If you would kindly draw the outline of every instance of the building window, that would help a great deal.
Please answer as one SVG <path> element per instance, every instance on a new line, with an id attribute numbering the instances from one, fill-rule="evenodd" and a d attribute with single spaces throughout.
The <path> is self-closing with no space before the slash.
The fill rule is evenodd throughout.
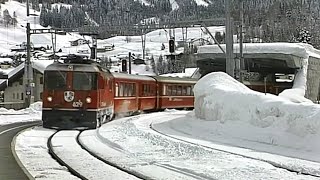
<path id="1" fill-rule="evenodd" d="M 24 93 L 21 93 L 21 100 L 24 100 Z"/>
<path id="2" fill-rule="evenodd" d="M 40 84 L 43 84 L 43 76 L 41 76 L 40 79 Z"/>
<path id="3" fill-rule="evenodd" d="M 19 80 L 19 85 L 23 85 L 23 78 L 22 78 L 20 79 Z"/>
<path id="4" fill-rule="evenodd" d="M 15 93 L 13 93 L 13 97 L 11 98 L 15 99 Z"/>
<path id="5" fill-rule="evenodd" d="M 17 93 L 16 96 L 17 99 L 19 99 L 19 93 Z"/>
<path id="6" fill-rule="evenodd" d="M 43 93 L 41 91 L 40 96 L 41 101 L 42 99 Z"/>

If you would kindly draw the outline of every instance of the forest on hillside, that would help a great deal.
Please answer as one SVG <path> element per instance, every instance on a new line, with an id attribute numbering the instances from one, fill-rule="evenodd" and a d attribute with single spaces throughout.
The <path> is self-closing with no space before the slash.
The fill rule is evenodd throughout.
<path id="1" fill-rule="evenodd" d="M 200 6 L 193 0 L 175 0 L 180 8 L 173 10 L 170 0 L 145 0 L 149 5 L 143 4 L 137 0 L 29 0 L 33 9 L 41 11 L 40 19 L 43 26 L 51 26 L 56 28 L 81 30 L 94 30 L 103 38 L 109 37 L 115 34 L 139 34 L 138 29 L 127 28 L 139 24 L 147 24 L 149 25 L 168 22 L 172 23 L 180 21 L 208 19 L 213 18 L 225 18 L 224 0 L 203 0 L 209 4 L 208 6 Z M 243 0 L 244 4 L 244 22 L 245 42 L 302 42 L 309 43 L 320 49 L 320 42 L 319 38 L 320 34 L 319 28 L 320 12 L 320 0 Z M 236 35 L 239 31 L 239 8 L 240 0 L 232 0 L 232 16 L 235 22 L 234 29 Z M 69 4 L 72 6 L 52 6 L 53 3 L 62 3 Z M 14 16 L 3 12 L 6 10 L 2 9 L 3 19 L 9 16 Z M 27 0 L 16 0 L 24 3 Z M 0 0 L 1 4 L 7 0 Z M 12 21 L 3 21 L 9 23 Z"/>

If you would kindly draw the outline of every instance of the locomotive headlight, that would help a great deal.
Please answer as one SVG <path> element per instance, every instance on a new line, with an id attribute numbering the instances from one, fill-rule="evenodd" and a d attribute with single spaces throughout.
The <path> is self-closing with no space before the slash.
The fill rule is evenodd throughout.
<path id="1" fill-rule="evenodd" d="M 88 103 L 88 104 L 92 102 L 92 99 L 89 97 L 86 98 L 86 103 Z"/>
<path id="2" fill-rule="evenodd" d="M 47 99 L 48 102 L 52 102 L 53 98 L 50 96 L 48 96 Z"/>

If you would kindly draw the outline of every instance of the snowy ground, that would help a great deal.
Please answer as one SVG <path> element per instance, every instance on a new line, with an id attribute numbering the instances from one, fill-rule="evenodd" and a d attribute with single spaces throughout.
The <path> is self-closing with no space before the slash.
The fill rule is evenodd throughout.
<path id="1" fill-rule="evenodd" d="M 313 179 L 320 179 L 320 159 L 317 155 L 319 154 L 320 125 L 319 121 L 320 113 L 320 106 L 309 102 L 295 103 L 294 98 L 297 94 L 288 98 L 255 92 L 249 89 L 223 73 L 212 73 L 201 79 L 194 88 L 195 96 L 195 111 L 174 111 L 174 110 L 119 119 L 104 125 L 99 130 L 92 130 L 81 132 L 79 141 L 88 149 L 100 157 L 125 169 L 155 179 Z M 39 128 L 29 129 L 17 137 L 16 146 L 18 156 L 33 176 L 48 179 L 64 177 L 68 174 L 65 168 L 58 166 L 47 153 L 46 139 L 55 131 Z M 104 175 L 100 176 L 96 173 L 106 169 L 102 163 L 93 158 L 76 144 L 75 136 L 79 133 L 75 131 L 62 131 L 53 139 L 55 150 L 66 161 L 89 178 L 103 179 Z M 16 111 L 2 110 L 2 116 L 21 121 L 20 116 L 31 116 L 26 119 L 39 118 L 40 103 L 28 109 L 16 112 L 23 115 L 12 115 Z M 110 168 L 110 173 L 114 179 L 120 179 L 130 178 L 130 175 L 120 173 L 114 169 Z"/>
<path id="2" fill-rule="evenodd" d="M 80 142 L 104 159 L 111 161 L 128 170 L 134 171 L 156 179 L 317 179 L 320 175 L 320 159 L 318 155 L 320 150 L 320 106 L 312 103 L 304 98 L 306 79 L 305 65 L 297 75 L 293 89 L 283 92 L 280 97 L 268 94 L 254 92 L 222 73 L 210 74 L 199 82 L 195 88 L 195 112 L 171 111 L 126 118 L 106 124 L 97 131 L 84 131 L 80 137 Z M 48 153 L 47 140 L 56 131 L 37 127 L 25 131 L 17 137 L 15 147 L 18 155 L 28 171 L 37 179 L 78 179 L 69 173 L 65 167 L 61 167 Z M 116 179 L 133 179 L 130 175 L 124 174 L 103 164 L 90 156 L 75 143 L 75 131 L 63 131 L 57 135 L 53 142 L 55 146 L 55 151 L 80 172 L 90 178 L 102 179 L 106 177 Z M 0 28 L 0 53 L 9 53 L 9 47 L 19 44 L 25 40 L 25 22 L 33 23 L 31 28 L 40 28 L 38 17 L 22 18 L 26 16 L 24 5 L 14 1 L 3 4 L 1 9 L 9 9 L 10 14 L 17 11 L 19 25 L 15 28 Z M 142 54 L 141 37 L 130 37 L 129 43 L 124 36 L 112 38 L 98 42 L 99 47 L 110 43 L 115 45 L 115 50 L 104 53 L 105 57 L 111 57 L 130 52 L 137 54 Z M 41 119 L 41 103 L 37 103 L 27 109 L 17 111 L 0 108 L 0 125 L 24 121 L 35 121 Z M 168 33 L 164 30 L 157 30 L 146 34 L 147 54 L 152 54 L 156 57 L 168 53 L 168 49 L 161 50 L 162 42 L 167 45 Z M 63 52 L 74 53 L 87 46 L 69 48 L 69 41 L 82 37 L 74 33 L 66 36 L 57 36 L 57 48 L 62 48 Z M 50 35 L 34 35 L 31 41 L 36 45 L 51 45 Z M 189 28 L 188 37 L 192 38 L 205 37 L 199 28 Z M 297 49 L 294 53 L 301 53 L 305 64 L 310 53 Z M 141 65 L 134 69 L 134 73 L 145 73 L 145 66 Z M 223 31 L 224 27 L 211 27 L 210 32 Z M 176 30 L 176 40 L 181 38 L 181 32 Z M 286 169 L 312 175 L 308 176 L 288 171 Z M 42 61 L 34 64 L 46 66 Z M 292 49 L 286 48 L 290 54 Z M 278 49 L 273 47 L 270 51 Z"/>
<path id="3" fill-rule="evenodd" d="M 143 174 L 149 178 L 160 179 L 278 179 L 317 179 L 316 177 L 308 176 L 288 171 L 282 168 L 277 168 L 273 163 L 281 165 L 285 168 L 299 169 L 319 176 L 320 164 L 314 162 L 281 156 L 266 152 L 261 153 L 257 150 L 235 147 L 231 144 L 230 138 L 221 143 L 221 136 L 214 133 L 216 129 L 211 127 L 216 124 L 195 118 L 193 112 L 181 111 L 167 111 L 158 113 L 142 115 L 135 117 L 124 118 L 104 125 L 97 131 L 93 130 L 83 132 L 80 136 L 80 141 L 92 151 L 102 158 L 117 164 L 128 170 Z M 16 147 L 19 158 L 34 177 L 40 177 L 44 179 L 63 179 L 74 176 L 67 173 L 65 168 L 58 166 L 56 162 L 51 159 L 47 152 L 46 140 L 54 131 L 44 129 L 39 127 L 26 131 L 18 136 Z M 77 131 L 62 131 L 53 141 L 56 151 L 70 164 L 88 177 L 102 180 L 106 171 L 105 166 L 90 156 L 74 142 Z M 256 142 L 255 147 L 262 147 L 266 146 L 270 149 L 276 150 L 282 148 L 275 146 Z M 165 136 L 150 128 L 150 125 L 159 132 L 169 135 Z M 251 142 L 242 140 L 244 147 Z M 102 173 L 97 176 L 97 172 Z"/>

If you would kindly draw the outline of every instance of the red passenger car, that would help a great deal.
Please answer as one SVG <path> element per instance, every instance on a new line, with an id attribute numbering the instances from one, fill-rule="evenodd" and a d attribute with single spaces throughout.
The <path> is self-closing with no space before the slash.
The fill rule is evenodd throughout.
<path id="1" fill-rule="evenodd" d="M 111 73 L 107 70 L 101 67 L 96 63 L 91 61 L 87 61 L 75 56 L 71 56 L 63 63 L 55 63 L 47 67 L 44 73 L 45 81 L 43 95 L 43 109 L 42 118 L 44 127 L 49 128 L 63 129 L 82 128 L 90 129 L 98 127 L 103 123 L 111 119 L 116 114 L 130 114 L 143 111 L 153 111 L 168 108 L 192 108 L 194 99 L 192 89 L 197 80 L 194 79 L 144 76 L 118 73 Z"/>

